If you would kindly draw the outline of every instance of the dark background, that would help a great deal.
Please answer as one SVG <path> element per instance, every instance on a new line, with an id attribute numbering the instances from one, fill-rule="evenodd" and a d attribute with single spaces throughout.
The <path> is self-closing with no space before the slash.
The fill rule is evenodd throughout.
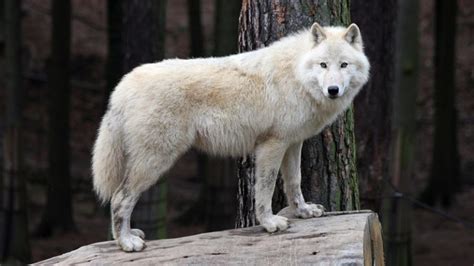
<path id="1" fill-rule="evenodd" d="M 32 262 L 60 254 L 89 243 L 107 240 L 109 221 L 106 209 L 99 206 L 92 191 L 90 170 L 91 150 L 104 108 L 104 97 L 106 91 L 107 27 L 107 1 L 87 0 L 72 0 L 70 82 L 71 86 L 70 125 L 70 167 L 73 198 L 75 230 L 70 232 L 58 231 L 47 237 L 31 237 Z M 27 183 L 29 230 L 35 233 L 46 202 L 46 180 L 48 173 L 48 135 L 49 131 L 47 103 L 50 98 L 47 88 L 47 65 L 51 50 L 51 1 L 35 0 L 22 0 L 22 54 L 24 87 L 25 91 L 23 112 L 25 171 Z M 474 2 L 469 0 L 458 0 L 456 41 L 455 80 L 459 156 L 460 176 L 463 184 L 450 206 L 436 206 L 465 220 L 474 221 L 474 55 Z M 434 115 L 433 87 L 434 67 L 434 0 L 421 0 L 419 29 L 420 39 L 420 65 L 416 120 L 416 135 L 415 160 L 416 174 L 412 182 L 414 193 L 421 193 L 426 187 L 432 166 Z M 474 261 L 474 233 L 461 225 L 420 209 L 416 209 L 413 221 L 413 252 L 415 265 L 472 265 Z M 177 237 L 206 231 L 207 225 L 197 218 L 191 223 L 183 222 L 183 218 L 194 208 L 202 190 L 202 181 L 200 177 L 199 154 L 192 150 L 184 156 L 167 175 L 168 200 L 167 211 L 167 237 Z M 187 0 L 168 0 L 166 8 L 166 18 L 164 58 L 188 58 L 191 54 L 190 30 L 188 20 Z M 203 37 L 203 56 L 213 55 L 215 44 L 215 0 L 201 0 L 201 13 Z M 4 116 L 4 89 L 0 93 L 0 117 Z M 2 57 L 0 61 L 0 69 L 8 67 Z M 224 227 L 233 228 L 233 223 L 227 221 Z M 359 145 L 357 153 L 363 153 L 365 148 Z M 0 120 L 0 130 L 4 128 L 3 120 Z M 368 29 L 361 28 L 363 36 Z M 360 123 L 356 119 L 355 127 Z"/>

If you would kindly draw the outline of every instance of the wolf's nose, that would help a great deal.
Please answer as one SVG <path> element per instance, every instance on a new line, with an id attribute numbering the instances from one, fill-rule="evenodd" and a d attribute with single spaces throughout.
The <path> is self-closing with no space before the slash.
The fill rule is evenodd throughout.
<path id="1" fill-rule="evenodd" d="M 339 87 L 337 86 L 329 86 L 328 88 L 328 92 L 330 96 L 337 96 L 339 91 Z"/>

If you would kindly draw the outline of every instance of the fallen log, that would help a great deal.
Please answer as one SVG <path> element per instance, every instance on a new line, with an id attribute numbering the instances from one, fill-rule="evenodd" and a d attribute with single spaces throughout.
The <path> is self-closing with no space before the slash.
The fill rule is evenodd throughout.
<path id="1" fill-rule="evenodd" d="M 68 253 L 36 263 L 36 265 L 61 264 L 73 264 L 104 265 L 116 264 L 143 265 L 229 265 L 325 265 L 384 265 L 381 230 L 377 214 L 369 211 L 362 211 L 357 213 L 328 213 L 322 217 L 310 219 L 290 219 L 290 227 L 286 231 L 270 234 L 264 231 L 261 226 L 207 233 L 185 237 L 152 241 L 147 241 L 147 246 L 144 251 L 135 253 L 126 253 L 118 249 L 115 241 L 100 242 L 85 246 Z"/>

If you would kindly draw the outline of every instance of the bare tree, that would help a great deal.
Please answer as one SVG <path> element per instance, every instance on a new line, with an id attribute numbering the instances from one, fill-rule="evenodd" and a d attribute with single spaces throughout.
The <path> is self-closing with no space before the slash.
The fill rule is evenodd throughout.
<path id="1" fill-rule="evenodd" d="M 456 1 L 449 1 L 437 0 L 435 3 L 435 52 L 434 65 L 435 69 L 434 82 L 434 99 L 435 105 L 433 155 L 432 160 L 432 166 L 428 185 L 421 196 L 422 200 L 432 205 L 439 201 L 446 206 L 451 203 L 453 195 L 460 187 L 459 158 L 457 138 L 457 114 L 455 102 L 455 74 L 456 20 L 457 6 Z"/>
<path id="2" fill-rule="evenodd" d="M 49 145 L 48 154 L 48 175 L 47 202 L 39 225 L 36 232 L 37 235 L 48 236 L 52 234 L 54 229 L 65 231 L 75 230 L 74 229 L 71 182 L 70 169 L 70 116 L 70 57 L 71 35 L 71 5 L 70 0 L 53 0 L 52 5 L 52 37 L 51 41 L 52 45 L 51 56 L 48 75 L 49 91 L 49 101 L 48 106 L 49 124 L 48 141 Z"/>
<path id="3" fill-rule="evenodd" d="M 386 184 L 384 201 L 382 207 L 382 218 L 387 265 L 412 265 L 411 238 L 411 203 L 398 197 L 393 197 L 395 188 L 409 195 L 414 171 L 414 155 L 416 118 L 415 114 L 416 106 L 418 65 L 418 0 L 398 0 L 398 15 L 396 31 L 395 63 L 395 85 L 393 103 L 391 155 L 389 159 L 390 163 L 389 174 L 389 184 Z"/>
<path id="4" fill-rule="evenodd" d="M 5 61 L 8 66 L 5 70 L 5 104 L 6 108 L 5 117 L 5 129 L 3 141 L 3 163 L 2 182 L 3 184 L 1 192 L 2 202 L 0 216 L 1 247 L 0 262 L 10 263 L 24 264 L 30 262 L 30 248 L 29 244 L 27 210 L 26 203 L 27 199 L 26 192 L 25 176 L 23 171 L 22 138 L 22 117 L 21 113 L 23 94 L 23 88 L 21 74 L 21 20 L 20 15 L 21 1 L 15 0 L 5 0 L 0 3 L 4 5 L 5 33 Z"/>
<path id="5" fill-rule="evenodd" d="M 123 69 L 125 73 L 137 66 L 145 63 L 149 63 L 161 60 L 164 56 L 165 8 L 166 4 L 166 0 L 129 0 L 122 3 L 122 42 L 123 64 Z M 135 208 L 132 218 L 132 226 L 143 229 L 148 239 L 164 238 L 166 235 L 166 182 L 163 180 L 154 185 L 147 191 L 143 193 Z"/>
<path id="6" fill-rule="evenodd" d="M 358 187 L 356 165 L 354 132 L 352 107 L 334 123 L 317 136 L 305 141 L 302 151 L 302 190 L 306 200 L 311 202 L 323 204 L 327 210 L 350 210 L 359 208 Z M 323 25 L 348 25 L 350 21 L 349 1 L 345 0 L 325 1 L 292 1 L 276 2 L 268 0 L 261 1 L 244 1 L 240 17 L 240 28 L 239 43 L 241 51 L 253 50 L 268 45 L 272 42 L 288 34 L 309 26 L 316 21 Z M 238 197 L 239 203 L 238 216 L 236 222 L 237 227 L 243 227 L 255 224 L 253 191 L 254 181 L 254 164 L 252 156 L 248 156 L 248 158 L 241 161 L 239 167 L 239 190 Z M 273 200 L 273 210 L 277 211 L 287 204 L 282 192 L 281 179 Z"/>
<path id="7" fill-rule="evenodd" d="M 187 0 L 188 17 L 188 21 L 190 37 L 190 46 L 191 50 L 190 53 L 191 57 L 201 57 L 205 55 L 204 46 L 204 42 L 202 25 L 201 18 L 201 0 Z"/>
<path id="8" fill-rule="evenodd" d="M 354 104 L 355 129 L 357 148 L 357 167 L 361 204 L 365 208 L 371 209 L 376 211 L 380 209 L 383 180 L 388 174 L 389 164 L 391 131 L 392 101 L 394 82 L 395 28 L 397 5 L 397 0 L 387 0 L 383 1 L 373 0 L 351 0 L 351 11 L 352 21 L 360 27 L 366 44 L 365 51 L 370 61 L 372 70 L 369 81 L 356 98 Z"/>
<path id="9" fill-rule="evenodd" d="M 179 218 L 179 222 L 183 224 L 189 224 L 204 223 L 207 231 L 212 231 L 232 228 L 235 220 L 235 211 L 237 205 L 235 195 L 237 191 L 237 181 L 235 177 L 236 169 L 235 159 L 227 158 L 220 158 L 206 155 L 202 153 L 198 153 L 198 176 L 203 181 L 198 201 L 183 215 Z M 239 13 L 241 4 L 240 1 L 233 1 L 215 0 L 214 45 L 213 56 L 222 56 L 237 53 L 238 21 Z M 190 57 L 196 57 L 203 56 L 202 43 L 202 28 L 200 20 L 199 9 L 199 1 L 189 0 L 188 3 L 191 39 L 191 50 Z M 225 209 L 218 206 L 227 206 Z"/>
<path id="10" fill-rule="evenodd" d="M 104 111 L 105 111 L 110 94 L 118 83 L 123 75 L 122 48 L 122 0 L 107 0 L 107 18 L 108 50 L 106 66 L 106 80 L 107 84 L 106 91 L 104 99 Z"/>
<path id="11" fill-rule="evenodd" d="M 210 156 L 206 156 L 204 161 L 203 172 L 204 177 L 203 192 L 205 199 L 205 218 L 207 231 L 212 231 L 232 228 L 235 220 L 235 214 L 237 203 L 235 195 L 237 191 L 237 179 L 235 178 L 236 168 L 235 160 L 230 158 L 218 158 Z M 213 56 L 223 56 L 233 54 L 238 51 L 238 19 L 241 5 L 240 1 L 235 1 L 215 0 L 214 45 Z M 220 206 L 227 206 L 226 208 L 218 207 Z"/>
<path id="12" fill-rule="evenodd" d="M 234 1 L 216 0 L 215 2 L 214 41 L 214 47 L 213 56 L 223 56 L 235 53 L 238 51 L 238 27 L 240 10 L 242 5 L 241 1 Z"/>

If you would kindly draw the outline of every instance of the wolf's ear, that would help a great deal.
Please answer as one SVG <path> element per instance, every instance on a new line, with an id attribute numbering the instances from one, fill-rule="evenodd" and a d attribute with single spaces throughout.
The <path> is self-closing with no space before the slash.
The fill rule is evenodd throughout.
<path id="1" fill-rule="evenodd" d="M 317 22 L 313 24 L 311 28 L 311 32 L 314 38 L 315 43 L 318 44 L 326 38 L 326 35 L 324 30 Z"/>
<path id="2" fill-rule="evenodd" d="M 355 48 L 358 50 L 362 51 L 363 47 L 363 43 L 359 27 L 356 24 L 352 23 L 347 29 L 345 34 L 344 35 L 345 40 Z"/>

